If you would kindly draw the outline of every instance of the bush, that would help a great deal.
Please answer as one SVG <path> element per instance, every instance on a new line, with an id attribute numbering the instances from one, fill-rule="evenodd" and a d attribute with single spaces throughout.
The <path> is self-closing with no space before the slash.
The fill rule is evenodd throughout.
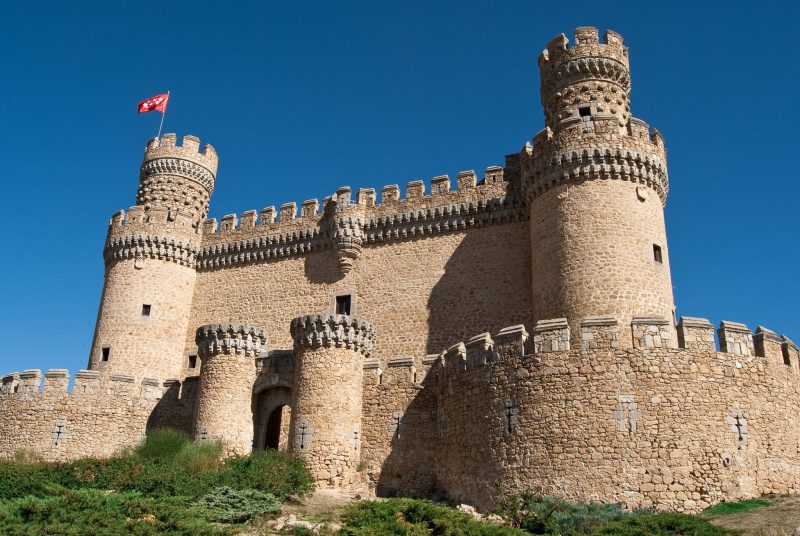
<path id="1" fill-rule="evenodd" d="M 299 457 L 283 451 L 271 450 L 253 452 L 249 457 L 234 457 L 226 460 L 219 481 L 221 485 L 226 485 L 235 489 L 253 489 L 270 493 L 283 500 L 292 495 L 304 495 L 314 490 L 314 480 Z"/>
<path id="2" fill-rule="evenodd" d="M 557 497 L 545 496 L 539 496 L 529 493 L 523 493 L 501 501 L 496 506 L 494 512 L 507 520 L 510 525 L 520 528 L 532 534 L 553 534 L 572 535 L 585 534 L 612 521 L 620 520 L 625 514 L 620 505 L 589 502 L 585 503 L 581 502 L 571 503 Z"/>
<path id="3" fill-rule="evenodd" d="M 55 534 L 67 536 L 116 536 L 123 534 L 146 536 L 162 534 L 211 536 L 227 534 L 231 532 L 210 525 L 201 511 L 188 505 L 186 498 L 164 498 L 157 500 L 143 497 L 136 493 L 104 493 L 98 490 L 68 490 L 61 488 L 50 488 L 51 495 L 47 497 L 31 496 L 0 502 L 0 523 L 4 535 L 34 536 L 48 534 Z"/>
<path id="4" fill-rule="evenodd" d="M 428 535 L 443 536 L 523 536 L 525 533 L 517 529 L 486 522 L 477 522 L 469 516 L 447 507 L 423 500 L 405 499 L 390 499 L 379 501 L 364 501 L 353 504 L 346 508 L 343 517 L 344 524 L 339 534 L 350 536 L 381 536 L 385 535 L 418 536 Z"/>
<path id="5" fill-rule="evenodd" d="M 281 503 L 274 495 L 254 490 L 234 490 L 228 487 L 219 487 L 200 499 L 200 505 L 210 520 L 225 523 L 240 523 L 263 516 L 268 513 L 278 513 L 281 509 Z"/>
<path id="6" fill-rule="evenodd" d="M 635 513 L 625 516 L 618 521 L 611 522 L 598 530 L 593 534 L 621 536 L 722 536 L 736 533 L 713 525 L 703 518 L 683 514 L 662 512 L 664 513 Z"/>

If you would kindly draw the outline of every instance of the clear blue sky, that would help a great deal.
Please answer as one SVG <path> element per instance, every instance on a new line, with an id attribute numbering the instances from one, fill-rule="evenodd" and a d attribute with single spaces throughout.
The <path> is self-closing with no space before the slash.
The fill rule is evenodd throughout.
<path id="1" fill-rule="evenodd" d="M 498 164 L 544 126 L 538 91 L 537 55 L 550 38 L 584 24 L 620 31 L 631 50 L 632 112 L 660 130 L 666 138 L 671 187 L 666 213 L 677 314 L 765 325 L 800 342 L 797 204 L 800 191 L 796 154 L 800 75 L 796 38 L 800 11 L 796 3 L 560 2 L 507 1 L 461 2 L 223 2 L 170 0 L 162 2 L 6 2 L 0 24 L 4 76 L 0 88 L 3 105 L 2 178 L 4 253 L 0 268 L 0 321 L 6 333 L 0 355 L 0 372 L 33 368 L 85 368 L 103 281 L 102 249 L 109 215 L 134 203 L 142 148 L 158 129 L 158 113 L 136 116 L 136 102 L 170 88 L 172 95 L 165 131 L 194 134 L 215 146 L 222 159 L 210 214 L 216 216 L 327 195 L 342 185 L 375 187 Z"/>

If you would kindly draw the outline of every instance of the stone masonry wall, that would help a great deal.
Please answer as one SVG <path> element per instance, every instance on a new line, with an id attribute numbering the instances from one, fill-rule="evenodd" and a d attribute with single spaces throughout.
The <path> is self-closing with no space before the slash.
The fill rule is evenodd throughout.
<path id="1" fill-rule="evenodd" d="M 794 346 L 784 341 L 786 360 L 782 359 L 780 338 L 767 356 L 745 356 L 691 348 L 612 348 L 612 338 L 600 338 L 593 349 L 527 354 L 524 332 L 518 331 L 516 337 L 501 342 L 498 334 L 486 364 L 472 365 L 458 349 L 449 351 L 441 358 L 438 388 L 440 442 L 437 461 L 440 486 L 455 499 L 473 501 L 485 509 L 502 495 L 524 490 L 559 495 L 570 499 L 623 502 L 630 507 L 650 507 L 695 512 L 721 500 L 734 500 L 769 493 L 798 493 L 800 486 L 800 421 L 796 409 L 800 401 L 800 371 Z"/>
<path id="2" fill-rule="evenodd" d="M 70 376 L 66 370 L 49 370 L 40 391 L 41 373 L 38 369 L 4 377 L 0 397 L 0 458 L 10 458 L 20 451 L 32 453 L 45 460 L 60 461 L 86 457 L 107 457 L 124 448 L 138 444 L 145 436 L 151 414 L 162 398 L 162 386 L 153 380 L 135 382 L 132 376 L 118 375 L 102 378 L 96 371 L 81 371 L 76 377 L 72 392 L 66 391 Z"/>

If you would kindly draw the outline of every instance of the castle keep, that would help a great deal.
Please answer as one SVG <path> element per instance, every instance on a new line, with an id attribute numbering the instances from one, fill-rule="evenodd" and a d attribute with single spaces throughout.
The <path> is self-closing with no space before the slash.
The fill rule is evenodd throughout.
<path id="1" fill-rule="evenodd" d="M 321 487 L 369 486 L 381 495 L 442 495 L 488 508 L 503 494 L 529 490 L 575 499 L 624 502 L 628 505 L 694 512 L 713 503 L 771 493 L 797 493 L 800 483 L 800 361 L 797 345 L 767 329 L 723 321 L 716 331 L 706 319 L 675 316 L 663 209 L 669 190 L 664 138 L 631 113 L 628 50 L 618 34 L 581 26 L 571 42 L 563 34 L 550 41 L 538 59 L 545 126 L 522 150 L 480 174 L 469 171 L 379 190 L 340 188 L 324 199 L 206 219 L 219 165 L 215 150 L 192 136 L 164 135 L 147 143 L 135 206 L 112 215 L 104 251 L 105 281 L 87 370 L 76 373 L 71 391 L 67 370 L 28 370 L 3 376 L 0 391 L 0 457 L 25 449 L 52 461 L 110 454 L 137 443 L 153 428 L 171 427 L 201 440 L 220 440 L 229 456 L 257 449 L 286 448 L 303 457 Z"/>

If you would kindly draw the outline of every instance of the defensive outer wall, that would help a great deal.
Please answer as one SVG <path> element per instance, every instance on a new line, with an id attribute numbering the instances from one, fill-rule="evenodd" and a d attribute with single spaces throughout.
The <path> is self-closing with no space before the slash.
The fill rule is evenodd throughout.
<path id="1" fill-rule="evenodd" d="M 376 190 L 341 188 L 327 198 L 206 220 L 219 162 L 213 148 L 188 135 L 180 145 L 173 133 L 147 143 L 135 207 L 112 215 L 104 253 L 106 276 L 88 368 L 71 378 L 66 370 L 29 370 L 4 376 L 0 390 L 0 457 L 27 450 L 51 461 L 106 455 L 139 443 L 151 429 L 169 427 L 199 439 L 223 441 L 227 455 L 270 447 L 287 448 L 302 456 L 322 487 L 367 486 L 380 495 L 443 495 L 488 509 L 502 495 L 526 489 L 578 499 L 625 502 L 628 506 L 695 511 L 715 502 L 772 493 L 796 493 L 800 476 L 800 362 L 797 345 L 767 329 L 723 321 L 717 331 L 703 318 L 675 318 L 663 208 L 669 188 L 664 137 L 631 114 L 628 51 L 618 34 L 579 27 L 572 45 L 563 34 L 551 41 L 539 59 L 546 127 L 500 166 L 435 178 Z"/>

